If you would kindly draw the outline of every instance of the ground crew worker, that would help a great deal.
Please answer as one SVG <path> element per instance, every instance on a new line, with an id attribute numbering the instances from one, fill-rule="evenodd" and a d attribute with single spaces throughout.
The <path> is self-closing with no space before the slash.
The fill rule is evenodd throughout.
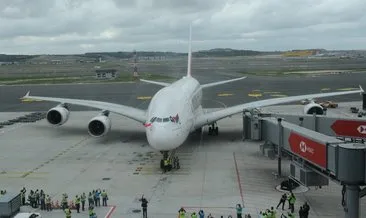
<path id="1" fill-rule="evenodd" d="M 82 211 L 85 211 L 85 206 L 86 196 L 84 192 L 81 196 L 81 197 Z"/>
<path id="2" fill-rule="evenodd" d="M 141 201 L 141 203 L 142 201 L 141 206 L 143 210 L 143 218 L 147 218 L 147 212 L 148 202 L 146 198 L 143 197 L 145 196 L 142 196 Z"/>
<path id="3" fill-rule="evenodd" d="M 237 204 L 236 207 L 237 218 L 242 218 L 242 208 L 240 204 Z"/>
<path id="4" fill-rule="evenodd" d="M 97 189 L 95 193 L 96 193 L 96 202 L 97 200 L 96 206 L 100 206 L 100 197 L 101 193 L 100 189 Z"/>
<path id="5" fill-rule="evenodd" d="M 194 212 L 191 214 L 191 218 L 197 218 L 197 216 L 196 212 Z"/>
<path id="6" fill-rule="evenodd" d="M 21 205 L 25 205 L 25 192 L 24 194 L 23 190 L 20 191 L 21 199 Z"/>
<path id="7" fill-rule="evenodd" d="M 269 218 L 276 218 L 276 212 L 272 206 L 270 212 L 271 213 L 271 217 Z"/>
<path id="8" fill-rule="evenodd" d="M 80 213 L 79 209 L 80 211 L 80 198 L 77 194 L 75 200 L 75 204 L 77 212 L 78 213 Z"/>
<path id="9" fill-rule="evenodd" d="M 185 208 L 181 208 L 178 212 L 179 212 L 179 218 L 185 218 L 185 213 L 187 212 L 183 209 Z"/>
<path id="10" fill-rule="evenodd" d="M 204 218 L 205 215 L 203 210 L 201 209 L 198 214 L 199 216 L 199 218 Z"/>
<path id="11" fill-rule="evenodd" d="M 96 218 L 96 215 L 93 209 L 93 206 L 90 206 L 89 209 L 89 218 Z"/>
<path id="12" fill-rule="evenodd" d="M 282 203 L 282 210 L 284 210 L 285 202 L 287 198 L 287 196 L 285 192 L 281 197 L 281 198 L 276 208 L 277 210 L 278 208 Z"/>
<path id="13" fill-rule="evenodd" d="M 168 159 L 164 159 L 164 174 L 168 169 L 168 165 L 169 163 Z"/>
<path id="14" fill-rule="evenodd" d="M 65 210 L 68 206 L 67 199 L 65 195 L 63 194 L 62 200 L 61 201 L 62 209 Z"/>
<path id="15" fill-rule="evenodd" d="M 46 209 L 47 211 L 51 211 L 52 210 L 51 205 L 51 198 L 48 194 L 46 197 Z"/>
<path id="16" fill-rule="evenodd" d="M 310 209 L 310 207 L 306 201 L 305 204 L 303 206 L 304 214 L 304 218 L 308 218 Z"/>
<path id="17" fill-rule="evenodd" d="M 46 210 L 45 197 L 44 193 L 40 194 L 39 200 L 40 199 L 41 210 Z"/>
<path id="18" fill-rule="evenodd" d="M 289 208 L 291 211 L 291 213 L 294 213 L 294 206 L 296 199 L 296 198 L 292 192 L 291 193 L 288 199 L 290 208 Z"/>
<path id="19" fill-rule="evenodd" d="M 90 191 L 88 197 L 88 201 L 89 207 L 90 207 L 94 205 L 94 200 L 93 196 L 91 192 Z"/>
<path id="20" fill-rule="evenodd" d="M 35 194 L 35 198 L 36 206 L 37 208 L 39 204 L 39 202 L 40 197 L 39 190 L 37 189 L 34 194 Z"/>
<path id="21" fill-rule="evenodd" d="M 64 209 L 65 215 L 66 213 L 66 218 L 71 218 L 71 211 L 69 207 L 67 207 Z"/>
<path id="22" fill-rule="evenodd" d="M 107 202 L 108 198 L 107 193 L 104 189 L 103 192 L 101 194 L 102 198 L 102 202 L 103 206 L 107 206 Z"/>

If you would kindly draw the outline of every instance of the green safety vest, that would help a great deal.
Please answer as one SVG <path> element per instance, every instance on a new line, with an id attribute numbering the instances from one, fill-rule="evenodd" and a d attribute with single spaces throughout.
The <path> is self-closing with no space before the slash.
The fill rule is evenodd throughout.
<path id="1" fill-rule="evenodd" d="M 102 198 L 106 198 L 107 197 L 107 193 L 106 192 L 102 192 L 101 194 Z"/>
<path id="2" fill-rule="evenodd" d="M 164 160 L 164 165 L 167 166 L 169 162 L 167 161 L 169 160 Z"/>
<path id="3" fill-rule="evenodd" d="M 80 204 L 80 198 L 78 197 L 77 199 L 76 197 L 75 204 Z"/>
<path id="4" fill-rule="evenodd" d="M 94 213 L 93 209 L 89 209 L 89 216 L 95 215 L 94 214 Z"/>
<path id="5" fill-rule="evenodd" d="M 197 214 L 192 214 L 191 217 L 193 218 L 197 218 Z"/>
<path id="6" fill-rule="evenodd" d="M 67 217 L 71 217 L 71 210 L 68 208 L 66 208 L 65 211 L 65 213 Z"/>
<path id="7" fill-rule="evenodd" d="M 294 204 L 296 200 L 295 196 L 291 196 L 289 200 L 290 205 L 291 204 Z"/>
<path id="8" fill-rule="evenodd" d="M 185 212 L 184 211 L 180 211 L 179 215 L 180 217 L 181 218 L 185 218 Z"/>

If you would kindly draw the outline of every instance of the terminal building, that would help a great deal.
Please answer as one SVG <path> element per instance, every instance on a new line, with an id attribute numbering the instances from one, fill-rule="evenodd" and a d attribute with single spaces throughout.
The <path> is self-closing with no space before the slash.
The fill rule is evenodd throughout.
<path id="1" fill-rule="evenodd" d="M 95 71 L 95 78 L 98 79 L 115 79 L 117 76 L 117 70 L 113 69 L 99 69 Z"/>

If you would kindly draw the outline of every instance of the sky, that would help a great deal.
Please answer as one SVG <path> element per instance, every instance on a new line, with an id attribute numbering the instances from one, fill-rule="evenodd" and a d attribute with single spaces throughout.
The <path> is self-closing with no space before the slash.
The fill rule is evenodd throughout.
<path id="1" fill-rule="evenodd" d="M 161 51 L 188 52 L 189 25 L 192 24 L 192 51 L 222 48 L 243 49 L 264 51 L 321 48 L 332 50 L 351 49 L 366 49 L 366 0 L 361 0 L 0 0 L 0 54 L 71 54 L 91 52 L 107 52 L 141 50 L 148 51 Z"/>

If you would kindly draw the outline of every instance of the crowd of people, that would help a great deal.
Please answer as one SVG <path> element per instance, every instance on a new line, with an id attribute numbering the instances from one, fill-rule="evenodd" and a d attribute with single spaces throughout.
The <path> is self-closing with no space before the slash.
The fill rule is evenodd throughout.
<path id="1" fill-rule="evenodd" d="M 101 198 L 102 200 L 102 206 L 107 206 L 108 196 L 107 191 L 99 189 L 93 190 L 86 195 L 85 192 L 81 194 L 77 194 L 74 199 L 69 201 L 67 192 L 62 194 L 61 204 L 59 206 L 58 201 L 54 202 L 51 199 L 50 195 L 46 194 L 43 190 L 36 189 L 35 191 L 31 190 L 29 192 L 27 202 L 26 199 L 26 192 L 27 192 L 25 187 L 20 191 L 21 199 L 21 205 L 29 205 L 33 208 L 39 208 L 46 211 L 52 211 L 52 209 L 61 209 L 64 211 L 67 218 L 71 217 L 71 209 L 75 209 L 80 214 L 80 210 L 85 211 L 86 200 L 88 203 L 89 218 L 96 218 L 96 215 L 94 211 L 94 207 L 101 207 Z M 4 195 L 6 192 L 4 190 Z M 3 191 L 0 192 L 3 194 Z"/>

